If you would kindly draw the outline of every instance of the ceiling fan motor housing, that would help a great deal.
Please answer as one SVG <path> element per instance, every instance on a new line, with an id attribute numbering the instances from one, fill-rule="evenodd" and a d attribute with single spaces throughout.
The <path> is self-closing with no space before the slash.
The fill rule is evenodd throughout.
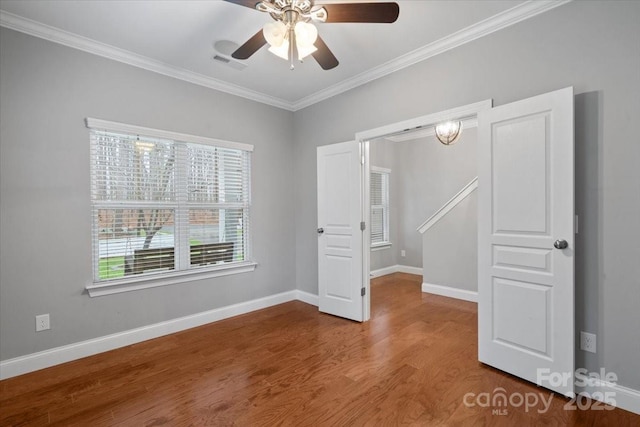
<path id="1" fill-rule="evenodd" d="M 324 22 L 327 15 L 326 10 L 322 7 L 312 11 L 313 2 L 309 0 L 275 0 L 269 1 L 265 0 L 256 4 L 255 8 L 260 11 L 269 13 L 274 20 L 282 21 L 286 24 L 294 24 L 300 21 L 306 22 L 313 20 Z"/>

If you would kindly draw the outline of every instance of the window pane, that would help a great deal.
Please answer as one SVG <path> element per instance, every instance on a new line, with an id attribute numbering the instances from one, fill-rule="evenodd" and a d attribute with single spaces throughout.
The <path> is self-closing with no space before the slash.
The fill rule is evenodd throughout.
<path id="1" fill-rule="evenodd" d="M 389 172 L 372 171 L 370 175 L 371 227 L 371 244 L 377 244 L 389 242 Z"/>
<path id="2" fill-rule="evenodd" d="M 218 157 L 216 151 L 216 147 L 212 147 L 201 145 L 189 144 L 187 149 L 188 165 L 188 200 L 199 202 L 218 202 L 219 198 L 219 194 Z"/>
<path id="3" fill-rule="evenodd" d="M 98 209 L 97 214 L 98 258 L 98 279 L 103 280 L 156 271 L 171 270 L 175 269 L 174 254 L 174 211 L 170 209 L 146 209 L 124 208 L 122 209 Z"/>
<path id="4" fill-rule="evenodd" d="M 220 183 L 220 191 L 221 189 L 220 201 L 227 203 L 240 203 L 249 201 L 248 186 L 248 153 L 237 150 L 227 149 L 219 149 L 220 165 L 221 173 L 224 178 Z"/>
<path id="5" fill-rule="evenodd" d="M 166 141 L 100 132 L 95 132 L 91 134 L 94 141 L 93 148 L 94 200 L 125 201 L 168 201 L 175 200 L 175 151 L 174 146 L 170 141 Z"/>
<path id="6" fill-rule="evenodd" d="M 384 226 L 383 209 L 380 207 L 371 207 L 371 243 L 379 243 L 384 241 Z"/>
<path id="7" fill-rule="evenodd" d="M 370 199 L 372 205 L 383 205 L 383 175 L 380 173 L 371 172 L 370 177 Z"/>
<path id="8" fill-rule="evenodd" d="M 246 257 L 245 235 L 247 223 L 245 209 L 190 209 L 189 214 L 189 237 L 191 266 L 194 266 L 244 261 Z"/>
<path id="9" fill-rule="evenodd" d="M 195 144 L 189 144 L 187 149 L 188 163 L 188 201 L 193 202 L 234 203 L 240 203 L 248 201 L 248 153 L 239 150 L 227 149 Z"/>

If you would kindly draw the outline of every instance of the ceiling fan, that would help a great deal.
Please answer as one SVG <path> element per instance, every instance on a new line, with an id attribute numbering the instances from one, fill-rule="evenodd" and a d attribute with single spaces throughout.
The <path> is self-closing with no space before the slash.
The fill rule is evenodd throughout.
<path id="1" fill-rule="evenodd" d="M 394 2 L 360 3 L 341 3 L 317 4 L 312 0 L 224 0 L 228 2 L 247 7 L 270 14 L 274 21 L 268 23 L 245 43 L 232 53 L 232 58 L 246 60 L 266 44 L 270 44 L 269 51 L 282 58 L 291 61 L 291 69 L 294 69 L 294 53 L 300 61 L 309 55 L 313 56 L 324 70 L 329 70 L 336 67 L 339 63 L 337 59 L 321 38 L 312 22 L 341 23 L 392 23 L 397 20 L 399 13 L 399 5 Z"/>

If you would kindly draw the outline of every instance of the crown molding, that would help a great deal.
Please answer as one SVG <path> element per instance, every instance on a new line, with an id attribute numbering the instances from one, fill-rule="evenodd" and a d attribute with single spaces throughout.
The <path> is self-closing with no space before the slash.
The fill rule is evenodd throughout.
<path id="1" fill-rule="evenodd" d="M 290 111 L 297 111 L 334 96 L 462 45 L 565 4 L 573 0 L 530 0 L 468 27 L 365 72 L 293 102 L 251 90 L 159 61 L 50 26 L 0 10 L 0 26 L 130 65 L 167 76 Z"/>
<path id="2" fill-rule="evenodd" d="M 364 84 L 415 64 L 480 38 L 570 2 L 573 0 L 530 0 L 516 6 L 415 50 L 374 68 L 325 89 L 303 98 L 293 103 L 293 111 L 299 110 Z"/>
<path id="3" fill-rule="evenodd" d="M 244 88 L 239 86 L 168 64 L 122 49 L 69 32 L 0 10 L 0 26 L 7 28 L 96 55 L 184 81 L 237 96 L 292 111 L 292 103 L 288 101 Z"/>

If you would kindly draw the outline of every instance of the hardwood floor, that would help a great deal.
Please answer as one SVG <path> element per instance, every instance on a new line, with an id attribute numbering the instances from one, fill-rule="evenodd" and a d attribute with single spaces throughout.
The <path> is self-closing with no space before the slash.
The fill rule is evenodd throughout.
<path id="1" fill-rule="evenodd" d="M 0 426 L 76 425 L 81 426 L 187 426 L 224 425 L 255 426 L 289 425 L 302 426 L 421 425 L 490 425 L 505 426 L 606 425 L 625 426 L 640 425 L 640 416 L 621 410 L 563 410 L 569 400 L 483 365 L 477 362 L 476 304 L 421 293 L 419 276 L 398 273 L 376 279 L 372 285 L 372 320 L 361 324 L 319 313 L 315 307 L 299 302 L 291 302 L 0 382 Z M 484 398 L 501 393 L 499 387 L 514 403 L 507 406 L 486 406 Z M 540 400 L 533 406 L 533 396 L 551 401 L 549 410 Z M 530 408 L 521 405 L 518 396 L 529 399 Z"/>

